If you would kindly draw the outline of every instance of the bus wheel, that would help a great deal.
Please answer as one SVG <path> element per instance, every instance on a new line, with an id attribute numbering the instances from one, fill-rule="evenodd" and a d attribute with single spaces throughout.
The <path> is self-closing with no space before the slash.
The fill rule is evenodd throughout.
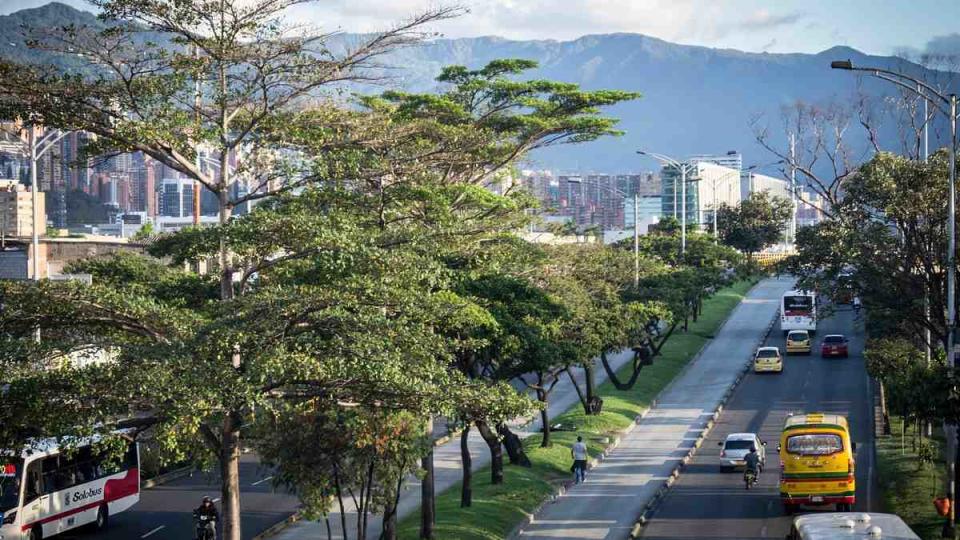
<path id="1" fill-rule="evenodd" d="M 31 530 L 29 538 L 31 540 L 42 540 L 43 536 L 41 526 L 38 525 Z"/>
<path id="2" fill-rule="evenodd" d="M 97 515 L 96 520 L 93 524 L 94 530 L 99 531 L 104 530 L 108 526 L 109 516 L 109 511 L 107 505 L 104 504 L 99 507 Z"/>

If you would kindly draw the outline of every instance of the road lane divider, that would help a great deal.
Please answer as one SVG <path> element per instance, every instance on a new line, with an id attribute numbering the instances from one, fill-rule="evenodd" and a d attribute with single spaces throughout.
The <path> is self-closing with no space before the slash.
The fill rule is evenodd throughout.
<path id="1" fill-rule="evenodd" d="M 161 525 L 142 535 L 140 538 L 143 539 L 147 538 L 160 531 L 166 527 L 163 525 Z"/>
<path id="2" fill-rule="evenodd" d="M 732 396 L 740 383 L 746 376 L 752 366 L 754 352 L 751 352 L 740 373 L 725 392 L 716 408 L 702 427 L 700 433 L 687 453 L 680 461 L 640 513 L 629 535 L 629 539 L 636 539 L 641 536 L 643 527 L 652 517 L 685 467 L 694 459 L 697 450 L 701 447 L 719 418 L 726 404 Z M 753 350 L 763 345 L 769 337 L 779 317 L 776 312 Z M 694 363 L 692 360 L 688 367 Z M 679 380 L 679 376 L 673 380 Z M 705 345 L 701 351 L 706 349 Z M 668 389 L 670 384 L 664 390 Z"/>

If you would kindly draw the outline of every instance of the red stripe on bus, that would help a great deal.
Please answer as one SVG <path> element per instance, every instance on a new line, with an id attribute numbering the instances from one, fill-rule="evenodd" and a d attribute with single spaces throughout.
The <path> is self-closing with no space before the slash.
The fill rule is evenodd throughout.
<path id="1" fill-rule="evenodd" d="M 37 525 L 41 525 L 79 513 L 99 506 L 103 504 L 108 503 L 139 493 L 139 473 L 138 469 L 134 468 L 127 471 L 127 474 L 122 478 L 107 480 L 104 486 L 104 496 L 102 500 L 97 501 L 62 512 L 22 526 L 22 531 L 26 532 Z"/>

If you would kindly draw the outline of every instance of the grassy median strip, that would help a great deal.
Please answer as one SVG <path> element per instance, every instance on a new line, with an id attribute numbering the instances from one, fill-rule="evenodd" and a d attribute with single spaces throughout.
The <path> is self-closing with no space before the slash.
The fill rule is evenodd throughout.
<path id="1" fill-rule="evenodd" d="M 932 503 L 933 499 L 943 492 L 942 458 L 939 454 L 935 463 L 920 467 L 921 461 L 914 447 L 909 429 L 904 441 L 900 435 L 903 423 L 900 417 L 891 416 L 890 421 L 892 435 L 877 438 L 877 482 L 881 492 L 884 511 L 899 515 L 917 535 L 924 539 L 941 538 L 941 530 L 945 519 L 938 516 Z M 943 439 L 935 435 L 934 441 L 942 451 Z M 934 475 L 934 471 L 940 474 Z"/>
<path id="2" fill-rule="evenodd" d="M 552 420 L 551 424 L 576 425 L 577 432 L 555 432 L 551 433 L 552 447 L 540 448 L 540 436 L 534 435 L 523 442 L 533 466 L 529 469 L 506 465 L 505 482 L 501 485 L 490 485 L 490 467 L 475 471 L 473 483 L 473 505 L 469 508 L 460 508 L 460 484 L 455 485 L 437 496 L 436 506 L 437 514 L 435 538 L 468 540 L 473 539 L 495 540 L 504 538 L 521 520 L 554 492 L 556 485 L 570 478 L 570 447 L 578 434 L 584 436 L 592 455 L 598 455 L 610 444 L 613 436 L 632 422 L 708 341 L 756 281 L 742 281 L 718 292 L 704 303 L 703 314 L 696 323 L 691 323 L 688 332 L 676 331 L 664 347 L 653 365 L 645 368 L 636 385 L 630 391 L 618 391 L 608 381 L 597 388 L 604 402 L 602 415 L 586 416 L 579 404 Z M 419 513 L 413 513 L 400 522 L 399 538 L 414 539 L 419 535 Z M 629 375 L 631 367 L 627 365 L 618 373 L 623 380 Z"/>

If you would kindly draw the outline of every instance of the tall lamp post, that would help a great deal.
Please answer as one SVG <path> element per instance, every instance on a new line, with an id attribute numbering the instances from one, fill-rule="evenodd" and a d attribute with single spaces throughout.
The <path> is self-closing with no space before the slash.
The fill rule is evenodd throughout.
<path id="1" fill-rule="evenodd" d="M 683 162 L 662 154 L 638 150 L 637 154 L 644 155 L 654 158 L 664 164 L 672 166 L 678 169 L 681 174 L 681 198 L 682 202 L 681 223 L 681 255 L 685 254 L 686 246 L 686 229 L 687 199 L 686 194 L 687 176 L 691 171 L 695 170 L 697 166 L 697 162 Z M 674 194 L 674 200 L 676 203 L 676 197 Z"/>
<path id="2" fill-rule="evenodd" d="M 37 164 L 41 157 L 70 132 L 53 130 L 45 134 L 38 139 L 36 134 L 37 126 L 31 124 L 28 129 L 28 149 L 30 160 L 30 170 L 32 209 L 32 223 L 33 235 L 32 239 L 33 257 L 33 280 L 40 281 L 39 244 L 39 223 Z"/>
<path id="3" fill-rule="evenodd" d="M 864 72 L 874 77 L 890 82 L 919 96 L 947 116 L 950 124 L 949 167 L 948 233 L 947 262 L 947 365 L 951 368 L 955 367 L 956 306 L 956 263 L 955 259 L 956 241 L 956 157 L 957 135 L 957 94 L 945 95 L 923 81 L 901 73 L 881 68 L 854 66 L 850 60 L 831 61 L 831 68 L 843 70 Z M 955 503 L 956 478 L 955 461 L 948 459 L 948 497 Z M 950 518 L 944 529 L 944 535 L 954 536 L 955 505 L 951 504 Z M 950 440 L 952 444 L 956 445 L 956 441 Z"/>
<path id="4" fill-rule="evenodd" d="M 634 215 L 634 279 L 633 281 L 635 290 L 639 288 L 639 191 L 633 195 Z M 597 185 L 597 188 L 610 192 L 622 197 L 625 202 L 629 198 L 628 194 L 615 188 Z M 568 179 L 568 183 L 574 183 L 583 184 L 582 180 L 578 179 Z"/>

